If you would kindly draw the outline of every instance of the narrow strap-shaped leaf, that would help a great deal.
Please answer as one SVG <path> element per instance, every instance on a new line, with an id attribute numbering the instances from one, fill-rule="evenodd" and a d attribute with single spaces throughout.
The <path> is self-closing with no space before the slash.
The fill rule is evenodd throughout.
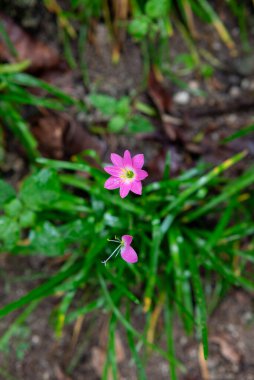
<path id="1" fill-rule="evenodd" d="M 137 374 L 137 378 L 140 380 L 147 380 L 147 375 L 146 377 L 145 369 L 143 365 L 140 353 L 138 351 L 135 343 L 133 334 L 128 330 L 126 330 L 129 347 L 132 355 L 133 360 L 135 361 Z M 126 311 L 126 319 L 131 325 L 130 318 L 130 307 L 129 303 L 128 303 Z"/>
<path id="2" fill-rule="evenodd" d="M 150 255 L 150 262 L 149 271 L 150 271 L 146 289 L 145 292 L 144 303 L 144 307 L 145 311 L 149 311 L 151 306 L 151 301 L 153 297 L 153 294 L 156 281 L 158 266 L 158 259 L 160 250 L 160 246 L 163 234 L 160 228 L 160 221 L 157 219 L 153 221 L 153 225 L 152 240 Z"/>
<path id="3" fill-rule="evenodd" d="M 83 306 L 77 308 L 73 311 L 69 313 L 66 317 L 66 323 L 71 323 L 76 320 L 79 316 L 83 316 L 97 309 L 99 309 L 104 306 L 104 300 L 105 299 L 99 298 L 94 301 L 92 301 Z"/>
<path id="4" fill-rule="evenodd" d="M 187 268 L 184 268 L 182 255 L 184 255 L 183 246 L 183 239 L 178 229 L 174 225 L 168 232 L 169 247 L 173 263 L 174 281 L 175 287 L 176 297 L 184 307 L 183 309 L 179 304 L 177 305 L 179 314 L 182 318 L 185 329 L 187 333 L 191 333 L 193 326 L 193 321 L 186 316 L 185 309 L 191 315 L 193 314 L 192 297 L 190 286 L 188 277 L 186 279 Z"/>
<path id="5" fill-rule="evenodd" d="M 140 304 L 140 300 L 130 291 L 128 289 L 126 286 L 126 283 L 123 283 L 120 278 L 116 277 L 110 272 L 108 270 L 107 275 L 107 276 L 109 279 L 122 294 L 127 296 L 130 300 L 136 304 Z"/>
<path id="6" fill-rule="evenodd" d="M 204 265 L 208 257 L 213 265 L 213 269 L 219 273 L 230 283 L 236 285 L 243 286 L 245 289 L 253 291 L 254 289 L 254 282 L 247 279 L 241 276 L 235 274 L 229 267 L 228 263 L 224 263 L 212 250 L 205 246 L 205 240 L 201 239 L 191 231 L 186 229 L 185 231 L 193 242 L 195 243 L 198 250 L 203 253 L 203 257 Z"/>
<path id="7" fill-rule="evenodd" d="M 0 318 L 3 317 L 13 311 L 22 307 L 30 302 L 38 300 L 43 297 L 50 294 L 54 291 L 54 287 L 67 278 L 73 273 L 80 268 L 80 263 L 75 263 L 70 267 L 65 270 L 60 270 L 56 275 L 52 277 L 46 282 L 29 292 L 25 295 L 19 299 L 8 304 L 0 309 Z"/>
<path id="8" fill-rule="evenodd" d="M 194 292 L 195 299 L 196 303 L 197 319 L 197 327 L 200 334 L 201 334 L 203 346 L 204 356 L 206 359 L 208 356 L 208 341 L 207 318 L 207 314 L 206 303 L 203 289 L 198 266 L 196 261 L 196 257 L 194 256 L 192 251 L 190 245 L 186 246 L 186 250 L 185 252 L 188 258 L 191 275 Z"/>
<path id="9" fill-rule="evenodd" d="M 243 150 L 243 152 L 237 154 L 229 159 L 228 159 L 213 169 L 207 174 L 201 177 L 193 184 L 188 188 L 178 195 L 180 196 L 175 199 L 175 201 L 170 204 L 162 210 L 161 215 L 161 216 L 165 216 L 166 215 L 172 210 L 181 206 L 193 193 L 207 185 L 211 180 L 217 177 L 224 171 L 241 160 L 246 156 L 247 152 Z"/>
<path id="10" fill-rule="evenodd" d="M 0 340 L 0 350 L 9 342 L 11 338 L 15 333 L 18 327 L 26 321 L 28 317 L 34 310 L 38 305 L 39 303 L 38 299 L 37 301 L 31 302 L 31 304 L 25 308 L 25 310 L 12 322 L 10 326 L 1 337 Z"/>
<path id="11" fill-rule="evenodd" d="M 18 53 L 13 43 L 10 38 L 3 22 L 1 20 L 0 22 L 0 35 L 1 35 L 3 40 L 9 51 L 13 57 L 18 57 Z"/>
<path id="12" fill-rule="evenodd" d="M 174 345 L 173 324 L 173 307 L 168 296 L 168 294 L 166 300 L 165 315 L 165 324 L 167 340 L 167 346 L 168 352 L 170 357 L 175 357 L 176 361 Z M 175 362 L 170 361 L 170 379 L 173 380 L 177 380 L 177 378 L 176 367 Z"/>
<path id="13" fill-rule="evenodd" d="M 119 322 L 129 331 L 140 340 L 149 347 L 150 347 L 155 351 L 157 352 L 168 361 L 175 361 L 175 359 L 169 356 L 164 350 L 160 348 L 156 345 L 147 341 L 144 336 L 137 331 L 131 324 L 122 314 L 118 308 L 115 305 L 107 289 L 107 287 L 105 281 L 101 275 L 99 273 L 99 281 L 101 285 L 103 292 L 108 303 L 108 305 L 112 311 L 116 316 Z M 185 369 L 184 368 L 183 364 L 178 361 L 177 360 L 176 365 L 177 365 L 183 369 Z"/>
<path id="14" fill-rule="evenodd" d="M 184 218 L 184 222 L 189 222 L 194 220 L 212 210 L 221 203 L 229 200 L 233 195 L 238 194 L 241 190 L 245 189 L 254 182 L 254 172 L 253 168 L 250 169 L 240 177 L 233 181 L 231 181 L 229 185 L 223 189 L 223 191 L 218 195 L 213 197 L 210 201 L 205 203 L 205 205 L 192 212 L 189 212 Z"/>
<path id="15" fill-rule="evenodd" d="M 65 325 L 66 317 L 67 312 L 73 300 L 76 293 L 77 289 L 73 289 L 65 294 L 61 301 L 59 306 L 57 310 L 57 314 L 55 328 L 55 333 L 58 339 L 59 338 L 62 336 L 64 325 Z"/>
<path id="16" fill-rule="evenodd" d="M 81 189 L 88 192 L 108 203 L 116 205 L 122 209 L 140 215 L 144 215 L 145 213 L 141 207 L 134 204 L 130 201 L 126 200 L 123 202 L 121 198 L 117 195 L 116 197 L 114 194 L 109 194 L 106 192 L 102 192 L 100 187 L 93 186 L 83 179 L 77 176 L 61 175 L 60 178 L 62 183 Z M 82 170 L 77 168 L 71 170 Z M 41 160 L 38 161 L 41 162 Z"/>
<path id="17" fill-rule="evenodd" d="M 77 103 L 77 100 L 73 98 L 58 88 L 54 86 L 50 85 L 50 84 L 31 75 L 26 73 L 15 73 L 17 74 L 11 76 L 10 79 L 11 82 L 22 86 L 37 87 L 47 91 L 47 92 L 64 101 L 70 104 L 74 104 Z"/>
<path id="18" fill-rule="evenodd" d="M 37 142 L 29 130 L 27 125 L 19 114 L 13 106 L 7 102 L 1 102 L 0 117 L 2 116 L 9 127 L 12 131 L 22 142 L 30 158 L 34 159 L 40 155 L 37 149 Z"/>

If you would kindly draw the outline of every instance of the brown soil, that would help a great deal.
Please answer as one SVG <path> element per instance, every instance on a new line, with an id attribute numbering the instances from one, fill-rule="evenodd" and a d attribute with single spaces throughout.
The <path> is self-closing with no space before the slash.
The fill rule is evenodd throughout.
<path id="1" fill-rule="evenodd" d="M 78 341 L 73 349 L 71 342 L 73 338 L 74 325 L 70 325 L 65 328 L 63 337 L 59 340 L 54 336 L 52 324 L 52 313 L 59 300 L 56 296 L 43 301 L 29 317 L 26 323 L 22 324 L 17 330 L 8 346 L 8 352 L 0 352 L 0 380 L 81 380 L 85 379 L 98 380 L 105 353 L 105 336 L 107 329 L 107 315 L 94 315 L 85 320 Z M 232 289 L 209 319 L 209 332 L 210 340 L 208 361 L 205 365 L 199 353 L 199 344 L 195 338 L 187 338 L 178 319 L 175 319 L 175 331 L 176 355 L 186 368 L 186 373 L 179 372 L 180 380 L 194 380 L 205 379 L 202 375 L 202 371 L 208 370 L 210 380 L 254 380 L 254 317 L 254 296 L 237 289 Z M 40 260 L 33 258 L 19 258 L 19 265 L 16 258 L 7 256 L 1 259 L 1 296 L 0 307 L 23 295 L 39 282 L 31 279 L 34 273 L 49 274 L 48 263 L 44 259 Z M 138 380 L 129 352 L 124 331 L 118 326 L 117 341 L 116 346 L 119 359 L 119 380 Z M 153 379 L 165 380 L 169 378 L 169 370 L 168 363 L 157 354 L 152 354 L 148 360 L 147 369 L 148 380 Z M 14 319 L 14 314 L 0 321 L 0 333 L 3 334 Z M 159 324 L 157 341 L 163 348 L 165 345 L 164 336 Z M 135 327 L 141 332 L 143 325 L 142 312 L 135 320 Z"/>

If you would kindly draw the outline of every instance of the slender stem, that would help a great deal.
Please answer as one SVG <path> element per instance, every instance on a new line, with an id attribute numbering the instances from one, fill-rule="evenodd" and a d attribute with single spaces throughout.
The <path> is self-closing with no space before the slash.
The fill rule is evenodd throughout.
<path id="1" fill-rule="evenodd" d="M 120 249 L 120 246 L 118 246 L 106 260 L 102 261 L 102 263 L 106 265 L 107 261 L 114 255 L 116 251 Z"/>
<path id="2" fill-rule="evenodd" d="M 120 246 L 119 249 L 119 251 L 117 252 L 115 257 L 117 257 L 121 251 L 122 246 Z"/>
<path id="3" fill-rule="evenodd" d="M 120 243 L 120 240 L 113 240 L 107 239 L 107 241 L 111 242 L 115 242 Z"/>

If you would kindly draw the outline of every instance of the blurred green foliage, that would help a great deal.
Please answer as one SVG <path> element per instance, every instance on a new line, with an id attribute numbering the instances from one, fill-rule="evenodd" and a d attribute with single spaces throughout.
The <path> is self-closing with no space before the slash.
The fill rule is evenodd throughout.
<path id="1" fill-rule="evenodd" d="M 203 344 L 205 358 L 208 353 L 207 315 L 227 290 L 229 285 L 240 286 L 248 290 L 254 290 L 251 273 L 246 270 L 247 262 L 253 262 L 253 239 L 254 225 L 250 206 L 253 202 L 253 190 L 248 187 L 254 184 L 254 172 L 253 167 L 234 181 L 222 173 L 245 157 L 244 151 L 206 173 L 203 168 L 196 167 L 171 180 L 168 176 L 169 165 L 165 170 L 165 179 L 145 186 L 142 197 L 129 197 L 123 201 L 116 192 L 107 192 L 103 186 L 107 175 L 102 171 L 89 165 L 80 158 L 75 162 L 56 161 L 40 158 L 36 160 L 39 166 L 23 181 L 18 194 L 8 183 L 0 182 L 2 192 L 1 203 L 0 232 L 1 252 L 9 251 L 21 255 L 33 254 L 51 257 L 67 255 L 62 266 L 56 274 L 34 290 L 0 310 L 1 317 L 14 310 L 38 301 L 49 295 L 63 293 L 55 318 L 56 335 L 60 336 L 65 323 L 73 322 L 78 316 L 97 310 L 109 310 L 113 326 L 111 332 L 114 337 L 116 324 L 122 324 L 127 332 L 131 349 L 138 371 L 144 372 L 142 355 L 137 350 L 138 344 L 152 347 L 170 362 L 172 374 L 180 364 L 174 356 L 172 332 L 166 318 L 165 325 L 168 337 L 168 351 L 164 351 L 150 338 L 153 315 L 160 301 L 168 319 L 176 312 L 181 318 L 187 335 L 196 331 Z M 100 263 L 113 249 L 107 239 L 116 236 L 120 237 L 128 232 L 134 236 L 134 246 L 139 255 L 138 265 L 128 265 L 119 258 L 112 260 L 105 267 Z M 131 310 L 139 309 L 144 305 L 146 324 L 143 332 L 139 332 L 133 327 Z M 116 364 L 109 349 L 106 365 L 108 369 Z M 84 298 L 77 297 L 79 289 L 85 289 Z M 109 343 L 112 351 L 115 341 L 111 336 Z M 204 284 L 210 288 L 207 297 L 204 291 Z M 88 173 L 90 178 L 84 179 L 80 172 Z M 75 299 L 75 309 L 70 308 Z"/>
<path id="2" fill-rule="evenodd" d="M 74 105 L 80 108 L 84 107 L 80 102 L 67 95 L 57 88 L 29 74 L 23 72 L 29 65 L 29 61 L 11 64 L 4 64 L 0 65 L 0 129 L 5 124 L 20 141 L 25 149 L 30 159 L 34 160 L 39 154 L 37 147 L 37 142 L 31 133 L 28 125 L 23 116 L 25 106 L 42 107 L 58 110 L 63 110 L 70 105 Z M 30 91 L 35 88 L 41 92 L 41 96 L 35 95 Z"/>
<path id="3" fill-rule="evenodd" d="M 152 108 L 140 102 L 136 106 L 135 104 L 132 106 L 130 97 L 124 96 L 118 100 L 108 95 L 98 94 L 90 94 L 89 99 L 90 103 L 104 115 L 110 117 L 108 128 L 109 132 L 116 133 L 125 131 L 125 133 L 147 133 L 152 132 L 154 128 L 150 121 L 146 118 L 140 114 L 135 114 L 134 111 L 138 109 L 144 113 L 150 115 L 154 113 Z"/>
<path id="4" fill-rule="evenodd" d="M 167 75 L 170 55 L 170 38 L 176 34 L 180 34 L 181 39 L 193 61 L 192 70 L 196 70 L 205 77 L 211 76 L 216 57 L 208 57 L 203 51 L 199 51 L 194 48 L 195 41 L 199 34 L 204 32 L 199 30 L 200 21 L 204 23 L 210 24 L 231 53 L 235 54 L 236 48 L 234 40 L 217 10 L 218 7 L 207 0 L 182 0 L 178 1 L 166 0 L 139 0 L 119 1 L 98 0 L 94 1 L 80 0 L 71 1 L 68 9 L 63 9 L 53 0 L 44 0 L 47 9 L 57 15 L 66 57 L 71 67 L 79 66 L 83 74 L 84 83 L 89 84 L 89 76 L 87 70 L 84 50 L 87 39 L 96 41 L 96 29 L 99 23 L 104 22 L 113 43 L 112 61 L 118 61 L 121 48 L 125 42 L 121 37 L 121 32 L 127 31 L 134 41 L 140 44 L 143 57 L 143 61 L 146 73 L 150 65 L 156 65 L 164 75 Z M 240 3 L 234 0 L 229 0 L 222 5 L 231 12 L 239 27 L 242 46 L 245 51 L 250 51 L 248 28 L 252 21 L 248 11 L 248 4 L 244 2 Z M 71 41 L 77 38 L 78 51 L 73 51 Z"/>

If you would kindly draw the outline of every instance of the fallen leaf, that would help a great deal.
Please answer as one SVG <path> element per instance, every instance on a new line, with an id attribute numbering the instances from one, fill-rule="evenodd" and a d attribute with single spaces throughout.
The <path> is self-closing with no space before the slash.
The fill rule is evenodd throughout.
<path id="1" fill-rule="evenodd" d="M 169 138 L 172 141 L 176 141 L 177 139 L 177 134 L 175 129 L 172 125 L 168 123 L 164 123 L 164 129 L 166 134 Z"/>
<path id="2" fill-rule="evenodd" d="M 92 353 L 92 357 L 91 362 L 92 360 L 92 366 L 94 369 L 97 375 L 101 378 L 103 371 L 106 359 L 106 352 L 105 350 L 98 347 L 93 347 L 91 353 Z M 112 374 L 110 373 L 108 373 L 108 380 L 112 380 Z"/>
<path id="3" fill-rule="evenodd" d="M 2 254 L 1 252 L 0 259 L 0 267 L 3 268 L 4 268 L 5 265 L 7 260 L 8 254 L 4 252 Z"/>
<path id="4" fill-rule="evenodd" d="M 100 331 L 100 335 L 99 339 L 98 346 L 92 348 L 92 365 L 98 376 L 101 378 L 103 371 L 106 359 L 107 353 L 108 347 L 107 349 L 108 335 L 108 323 L 105 323 Z M 119 334 L 116 330 L 115 337 L 115 344 L 116 362 L 119 363 L 123 362 L 126 357 L 125 351 Z M 110 380 L 112 379 L 112 373 L 109 371 L 107 379 Z M 119 373 L 118 375 L 118 379 L 120 380 L 121 378 Z"/>
<path id="5" fill-rule="evenodd" d="M 113 0 L 112 6 L 113 8 L 113 12 L 114 14 L 112 24 L 114 36 L 112 55 L 112 61 L 113 63 L 117 63 L 119 62 L 121 50 L 125 39 L 126 33 L 126 29 L 121 27 L 122 24 L 127 22 L 129 9 L 129 1 L 127 0 Z"/>
<path id="6" fill-rule="evenodd" d="M 199 362 L 202 378 L 204 380 L 209 380 L 210 378 L 207 362 L 204 357 L 203 349 L 203 345 L 201 344 L 199 345 L 198 356 Z"/>
<path id="7" fill-rule="evenodd" d="M 191 142 L 187 142 L 185 146 L 186 150 L 191 153 L 199 155 L 203 153 L 202 145 L 199 145 Z"/>
<path id="8" fill-rule="evenodd" d="M 30 120 L 33 135 L 37 138 L 39 149 L 43 156 L 58 159 L 66 159 L 71 157 L 71 156 L 79 153 L 86 149 L 94 149 L 100 157 L 104 150 L 104 146 L 102 142 L 95 137 L 91 135 L 74 119 L 69 115 L 65 113 L 57 113 L 53 111 L 44 110 L 38 115 L 37 115 Z"/>
<path id="9" fill-rule="evenodd" d="M 179 118 L 172 115 L 173 109 L 172 104 L 173 106 L 173 95 L 169 88 L 166 88 L 162 83 L 162 78 L 158 79 L 158 76 L 153 68 L 149 72 L 148 89 L 148 93 L 158 110 L 162 124 L 165 133 L 171 142 L 172 141 L 181 140 L 181 134 L 179 128 L 183 126 L 183 120 Z"/>
<path id="10" fill-rule="evenodd" d="M 55 373 L 56 380 L 73 380 L 70 377 L 65 374 L 61 368 L 60 368 L 57 364 L 54 369 L 54 373 Z"/>
<path id="11" fill-rule="evenodd" d="M 236 350 L 234 345 L 229 341 L 229 339 L 224 336 L 214 336 L 210 338 L 210 340 L 211 342 L 219 345 L 220 351 L 223 357 L 232 363 L 235 364 L 239 365 L 241 361 L 242 357 L 240 353 Z"/>
<path id="12" fill-rule="evenodd" d="M 13 56 L 4 42 L 0 34 L 0 60 L 9 62 L 13 63 L 18 61 L 29 60 L 31 63 L 29 67 L 29 71 L 35 71 L 52 69 L 60 64 L 60 56 L 56 49 L 44 43 L 33 38 L 27 33 L 10 18 L 6 15 L 0 14 L 0 20 L 3 24 L 9 37 L 17 52 L 18 56 L 16 57 Z"/>
<path id="13" fill-rule="evenodd" d="M 47 71 L 40 75 L 40 79 L 41 79 L 54 86 L 61 90 L 63 92 L 74 98 L 81 99 L 84 95 L 84 90 L 81 84 L 77 85 L 77 83 L 80 83 L 80 78 L 77 73 L 73 70 L 63 70 L 62 66 L 61 68 L 56 67 L 55 69 Z M 37 95 L 42 95 L 41 89 L 37 89 Z"/>
<path id="14" fill-rule="evenodd" d="M 149 95 L 155 104 L 161 116 L 165 113 L 170 113 L 172 109 L 172 93 L 162 85 L 162 84 L 156 77 L 154 69 L 151 69 L 149 74 L 148 85 L 148 91 Z"/>

